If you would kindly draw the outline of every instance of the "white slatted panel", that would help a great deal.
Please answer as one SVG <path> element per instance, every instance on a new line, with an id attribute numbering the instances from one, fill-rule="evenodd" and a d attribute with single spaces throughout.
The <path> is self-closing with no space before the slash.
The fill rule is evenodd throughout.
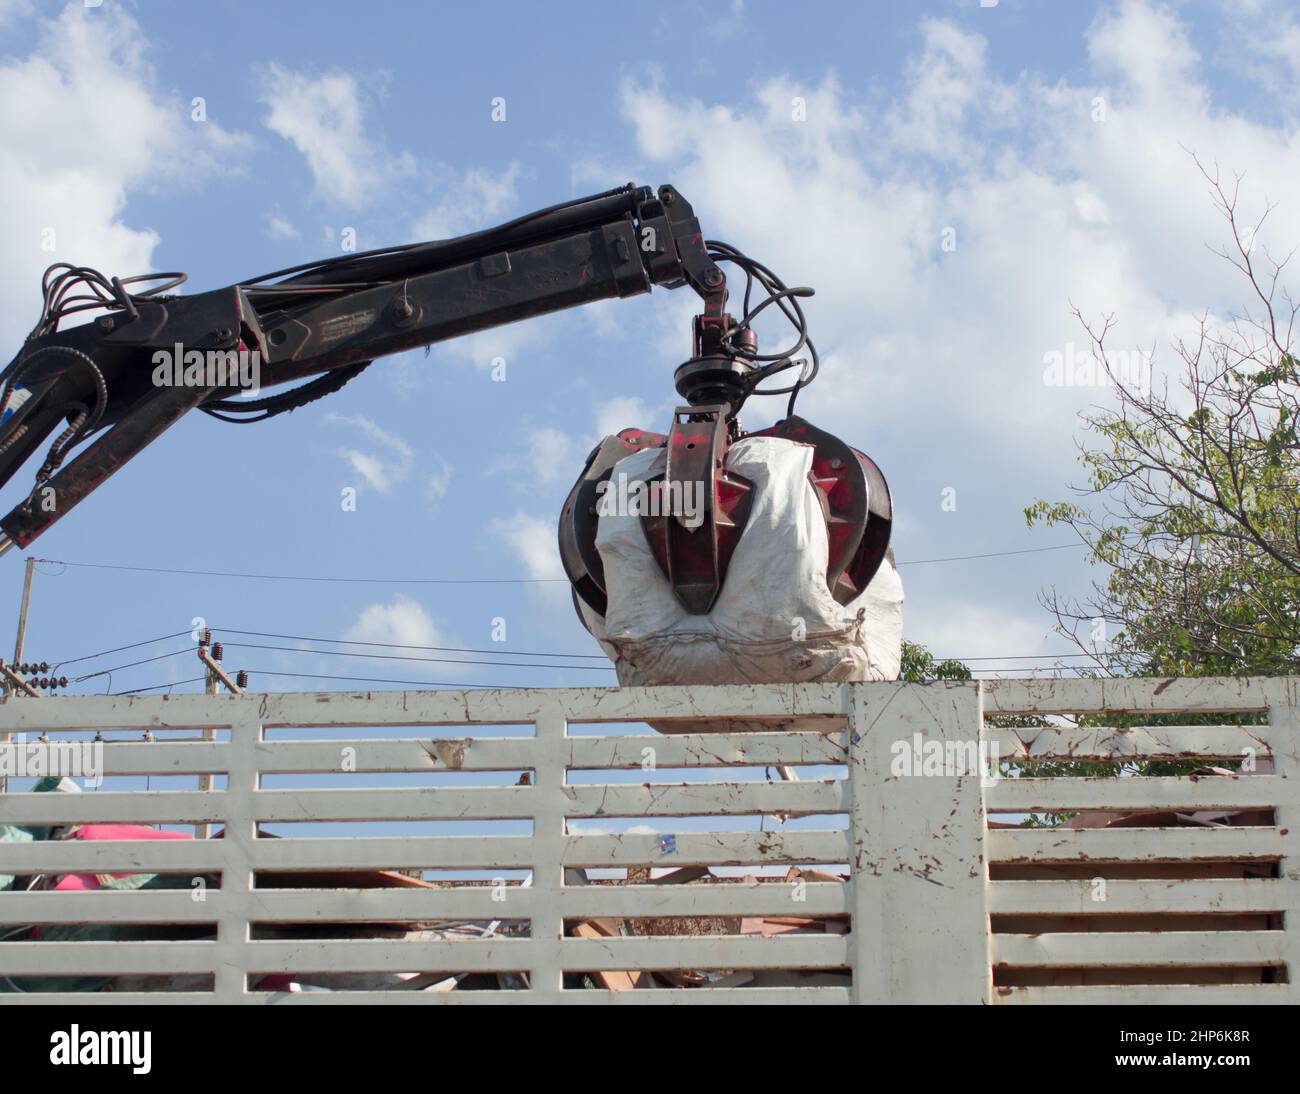
<path id="1" fill-rule="evenodd" d="M 1297 931 L 1281 916 L 1300 905 L 1300 774 L 1295 680 L 1031 681 L 944 685 L 860 685 L 379 693 L 41 699 L 0 704 L 0 732 L 228 729 L 229 741 L 108 742 L 103 751 L 107 776 L 225 775 L 225 789 L 0 795 L 0 823 L 106 822 L 223 824 L 222 840 L 0 844 L 0 873 L 170 873 L 221 878 L 203 891 L 0 893 L 0 933 L 27 924 L 169 924 L 216 928 L 213 941 L 0 943 L 0 974 L 211 974 L 213 990 L 167 993 L 166 1002 L 417 1003 L 739 1003 L 958 1000 L 1006 1003 L 1292 1001 L 1289 983 L 990 986 L 992 966 L 1048 975 L 1054 970 L 1214 969 L 1300 969 Z M 982 780 L 969 775 L 899 776 L 896 747 L 919 734 L 924 741 L 987 744 L 1003 759 L 1233 759 L 1249 749 L 1267 761 L 1258 775 L 1148 778 Z M 249 974 L 421 970 L 526 973 L 529 990 L 428 992 L 372 989 L 288 995 L 247 989 Z M 852 929 L 769 938 L 717 934 L 568 938 L 566 920 L 745 916 L 836 917 Z M 803 987 L 702 987 L 621 991 L 563 989 L 564 973 L 689 968 L 847 970 Z M 1276 811 L 1263 826 L 985 830 L 984 814 L 1032 811 Z M 421 889 L 254 889 L 254 873 L 395 869 L 522 871 L 530 882 Z M 735 883 L 578 885 L 574 871 L 625 867 L 775 869 L 806 864 L 849 865 L 852 883 Z M 476 939 L 268 939 L 254 936 L 272 925 L 336 921 L 376 924 L 437 920 L 529 922 L 529 936 Z M 983 712 L 1060 715 L 1119 710 L 1139 714 L 1269 712 L 1268 726 L 983 729 Z M 726 720 L 817 720 L 823 732 L 572 735 L 571 723 Z M 1281 876 L 1107 877 L 1101 902 L 1094 880 L 1058 871 L 1199 870 L 1228 861 Z M 437 785 L 296 787 L 282 781 L 340 775 L 343 754 L 354 773 L 436 776 Z M 278 727 L 387 727 L 388 739 L 265 740 Z M 406 822 L 459 822 L 455 834 L 367 835 L 354 824 Z M 796 782 L 734 776 L 727 768 L 819 765 Z M 39 997 L 88 1003 L 158 1001 L 156 993 Z M 651 748 L 654 770 L 699 769 L 706 782 L 637 775 Z M 1038 916 L 1050 929 L 988 933 L 989 915 L 1019 924 Z M 997 869 L 1047 871 L 1034 881 L 986 880 L 989 862 Z M 1216 931 L 1214 917 L 1253 916 L 1267 927 Z M 1151 928 L 1157 916 L 1195 916 L 1191 930 Z M 519 770 L 531 773 L 526 785 L 470 785 Z M 473 726 L 512 726 L 511 736 L 473 737 Z M 342 825 L 311 837 L 298 834 L 298 823 Z M 474 824 L 516 824 L 509 833 L 475 834 Z M 259 824 L 283 829 L 286 838 L 258 837 Z M 1113 917 L 1147 917 L 1138 927 Z"/>
<path id="2" fill-rule="evenodd" d="M 994 995 L 998 1003 L 1201 1003 L 1290 1001 L 1300 937 L 1289 910 L 1300 906 L 1300 871 L 1295 870 L 1297 803 L 1295 680 L 1177 680 L 1015 681 L 985 682 L 984 713 L 1065 717 L 1098 713 L 1219 715 L 1269 712 L 1266 726 L 1180 725 L 1115 728 L 1072 724 L 986 729 L 987 739 L 1012 763 L 1089 760 L 1131 764 L 1145 760 L 1248 761 L 1238 774 L 1150 777 L 1030 777 L 998 779 L 984 789 L 988 811 L 1003 816 L 1030 813 L 1081 813 L 1082 826 L 990 830 L 987 843 L 994 868 L 1015 869 L 1022 880 L 992 880 L 987 902 L 994 928 L 991 949 L 1002 985 Z"/>

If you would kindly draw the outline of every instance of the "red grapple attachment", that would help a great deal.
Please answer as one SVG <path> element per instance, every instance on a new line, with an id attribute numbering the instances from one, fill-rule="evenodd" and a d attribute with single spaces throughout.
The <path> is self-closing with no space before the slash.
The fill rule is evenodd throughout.
<path id="1" fill-rule="evenodd" d="M 725 405 L 679 408 L 669 437 L 632 428 L 605 440 L 594 451 L 565 504 L 560 523 L 560 553 L 576 598 L 603 618 L 607 605 L 604 571 L 595 543 L 601 482 L 608 482 L 616 462 L 646 447 L 664 447 L 663 461 L 647 479 L 650 512 L 640 514 L 649 547 L 682 606 L 691 614 L 707 614 L 715 604 L 753 505 L 753 484 L 725 468 L 731 427 Z M 814 453 L 809 478 L 820 499 L 828 533 L 827 587 L 838 604 L 846 604 L 861 595 L 885 558 L 892 525 L 892 503 L 885 479 L 871 458 L 802 419 L 793 416 L 770 428 L 747 436 L 774 437 L 810 445 Z"/>
<path id="2" fill-rule="evenodd" d="M 678 601 L 693 615 L 708 614 L 719 595 L 728 566 L 747 521 L 752 501 L 752 482 L 725 469 L 725 460 L 729 445 L 728 405 L 678 408 L 667 444 L 666 466 L 662 475 L 651 480 L 652 512 L 640 514 L 647 540 Z"/>
<path id="3" fill-rule="evenodd" d="M 889 542 L 892 523 L 892 500 L 882 472 L 870 457 L 794 415 L 765 430 L 748 436 L 770 436 L 810 444 L 814 450 L 810 479 L 822 503 L 828 534 L 828 559 L 827 584 L 835 600 L 844 605 L 861 595 L 884 559 Z"/>
<path id="4" fill-rule="evenodd" d="M 604 616 L 607 604 L 603 566 L 595 542 L 602 483 L 607 482 L 617 462 L 643 448 L 664 446 L 668 439 L 665 435 L 634 429 L 624 429 L 617 437 L 606 437 L 590 454 L 582 474 L 570 492 L 563 507 L 559 528 L 559 545 L 562 564 L 571 583 L 576 604 L 579 599 L 599 615 Z"/>

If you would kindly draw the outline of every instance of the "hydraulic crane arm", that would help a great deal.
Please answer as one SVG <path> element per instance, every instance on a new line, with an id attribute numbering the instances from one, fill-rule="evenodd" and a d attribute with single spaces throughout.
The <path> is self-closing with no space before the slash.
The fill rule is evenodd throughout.
<path id="1" fill-rule="evenodd" d="M 0 378 L 0 486 L 61 426 L 28 497 L 0 520 L 0 554 L 16 544 L 25 547 L 185 414 L 196 408 L 229 420 L 261 420 L 335 391 L 375 358 L 593 301 L 688 285 L 703 299 L 690 360 L 678 370 L 678 390 L 694 404 L 727 395 L 732 415 L 762 378 L 802 362 L 762 363 L 753 340 L 726 316 L 727 284 L 690 205 L 669 185 L 657 191 L 631 185 L 527 215 L 502 226 L 457 238 L 342 256 L 191 296 L 167 294 L 185 275 L 151 275 L 123 280 L 63 264 L 46 271 L 43 317 Z M 250 359 L 258 364 L 257 390 L 315 377 L 297 389 L 257 399 L 241 398 L 237 370 Z M 60 331 L 59 321 L 78 310 L 103 310 L 92 322 Z M 167 283 L 133 294 L 127 286 L 164 278 Z M 789 316 L 793 297 L 811 290 L 790 290 L 781 307 Z"/>

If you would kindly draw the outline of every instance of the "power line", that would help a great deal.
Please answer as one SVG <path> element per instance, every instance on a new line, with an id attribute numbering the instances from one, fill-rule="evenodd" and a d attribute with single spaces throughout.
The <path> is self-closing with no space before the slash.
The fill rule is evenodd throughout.
<path id="1" fill-rule="evenodd" d="M 1051 653 L 1041 653 L 1029 655 L 1009 655 L 966 657 L 941 657 L 937 655 L 931 655 L 936 662 L 947 661 L 959 661 L 965 663 L 970 662 L 996 660 L 1026 660 L 1041 659 L 1090 658 L 1097 656 L 1104 656 L 1104 651 L 1100 651 L 1097 655 L 1090 653 L 1076 652 L 1055 654 Z"/>
<path id="2" fill-rule="evenodd" d="M 78 683 L 128 668 L 146 664 L 187 653 L 193 652 L 194 647 L 187 647 L 182 649 L 110 668 L 74 678 L 72 682 Z"/>
<path id="3" fill-rule="evenodd" d="M 420 584 L 441 585 L 517 584 L 568 583 L 568 578 L 540 579 L 461 579 L 350 577 L 250 573 L 219 571 L 209 571 L 96 563 L 74 562 L 64 560 L 38 559 L 38 562 L 61 565 L 66 567 L 99 569 L 157 574 L 260 580 L 341 583 L 413 585 Z"/>
<path id="4" fill-rule="evenodd" d="M 318 642 L 395 649 L 412 649 L 425 651 L 471 653 L 494 655 L 505 655 L 606 660 L 603 654 L 589 654 L 524 651 L 509 649 L 494 650 L 474 648 L 430 646 L 422 645 L 301 636 L 242 630 L 214 626 L 213 632 L 259 637 L 311 642 Z"/>
<path id="5" fill-rule="evenodd" d="M 550 664 L 527 662 L 517 662 L 421 657 L 405 655 L 362 653 L 343 650 L 324 650 L 295 647 L 235 642 L 223 644 L 226 649 L 247 648 L 328 656 L 450 664 L 580 671 L 610 671 L 613 666 L 609 664 L 601 666 Z"/>
<path id="6" fill-rule="evenodd" d="M 206 680 L 206 676 L 202 676 L 185 680 L 116 692 L 111 694 L 117 696 L 122 696 L 135 694 L 179 686 L 196 682 L 202 682 Z"/>
<path id="7" fill-rule="evenodd" d="M 929 564 L 971 560 L 1046 552 L 1067 549 L 1076 549 L 1087 545 L 1083 543 L 1073 543 L 1031 548 L 1010 550 L 967 555 L 896 562 L 896 566 Z"/>
<path id="8" fill-rule="evenodd" d="M 187 630 L 148 640 L 117 647 L 96 653 L 58 662 L 54 665 L 55 669 L 85 660 L 95 659 L 114 653 L 153 644 L 183 635 L 191 632 Z"/>
<path id="9" fill-rule="evenodd" d="M 510 690 L 520 687 L 520 685 L 490 684 L 472 684 L 468 683 L 358 677 L 334 674 L 312 674 L 283 672 L 268 670 L 248 669 L 249 675 L 263 675 L 277 677 L 334 680 L 375 683 L 390 683 L 458 689 L 472 688 L 477 689 Z"/>
<path id="10" fill-rule="evenodd" d="M 37 558 L 37 562 L 73 568 L 83 568 L 142 573 L 255 580 L 337 583 L 406 585 L 519 585 L 567 583 L 568 578 L 522 578 L 458 579 L 318 576 L 297 574 L 276 574 L 197 570 L 69 561 Z M 1084 542 L 1038 547 L 896 562 L 896 566 L 932 564 L 1012 556 L 1085 547 Z"/>

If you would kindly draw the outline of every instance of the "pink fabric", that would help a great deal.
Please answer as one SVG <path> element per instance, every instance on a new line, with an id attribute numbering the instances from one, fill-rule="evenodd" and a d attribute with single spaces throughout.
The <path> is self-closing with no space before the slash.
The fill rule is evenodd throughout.
<path id="1" fill-rule="evenodd" d="M 74 838 L 89 840 L 123 840 L 132 839 L 147 840 L 170 839 L 193 839 L 189 833 L 165 831 L 141 825 L 101 823 L 83 825 L 74 833 Z"/>
<path id="2" fill-rule="evenodd" d="M 166 831 L 140 825 L 103 823 L 84 825 L 74 833 L 73 838 L 96 841 L 129 840 L 162 840 L 175 839 L 186 840 L 194 838 L 187 833 Z M 59 891 L 88 891 L 97 889 L 101 886 L 95 874 L 70 874 L 62 877 L 54 888 Z M 131 876 L 129 872 L 112 876 L 121 877 Z"/>

